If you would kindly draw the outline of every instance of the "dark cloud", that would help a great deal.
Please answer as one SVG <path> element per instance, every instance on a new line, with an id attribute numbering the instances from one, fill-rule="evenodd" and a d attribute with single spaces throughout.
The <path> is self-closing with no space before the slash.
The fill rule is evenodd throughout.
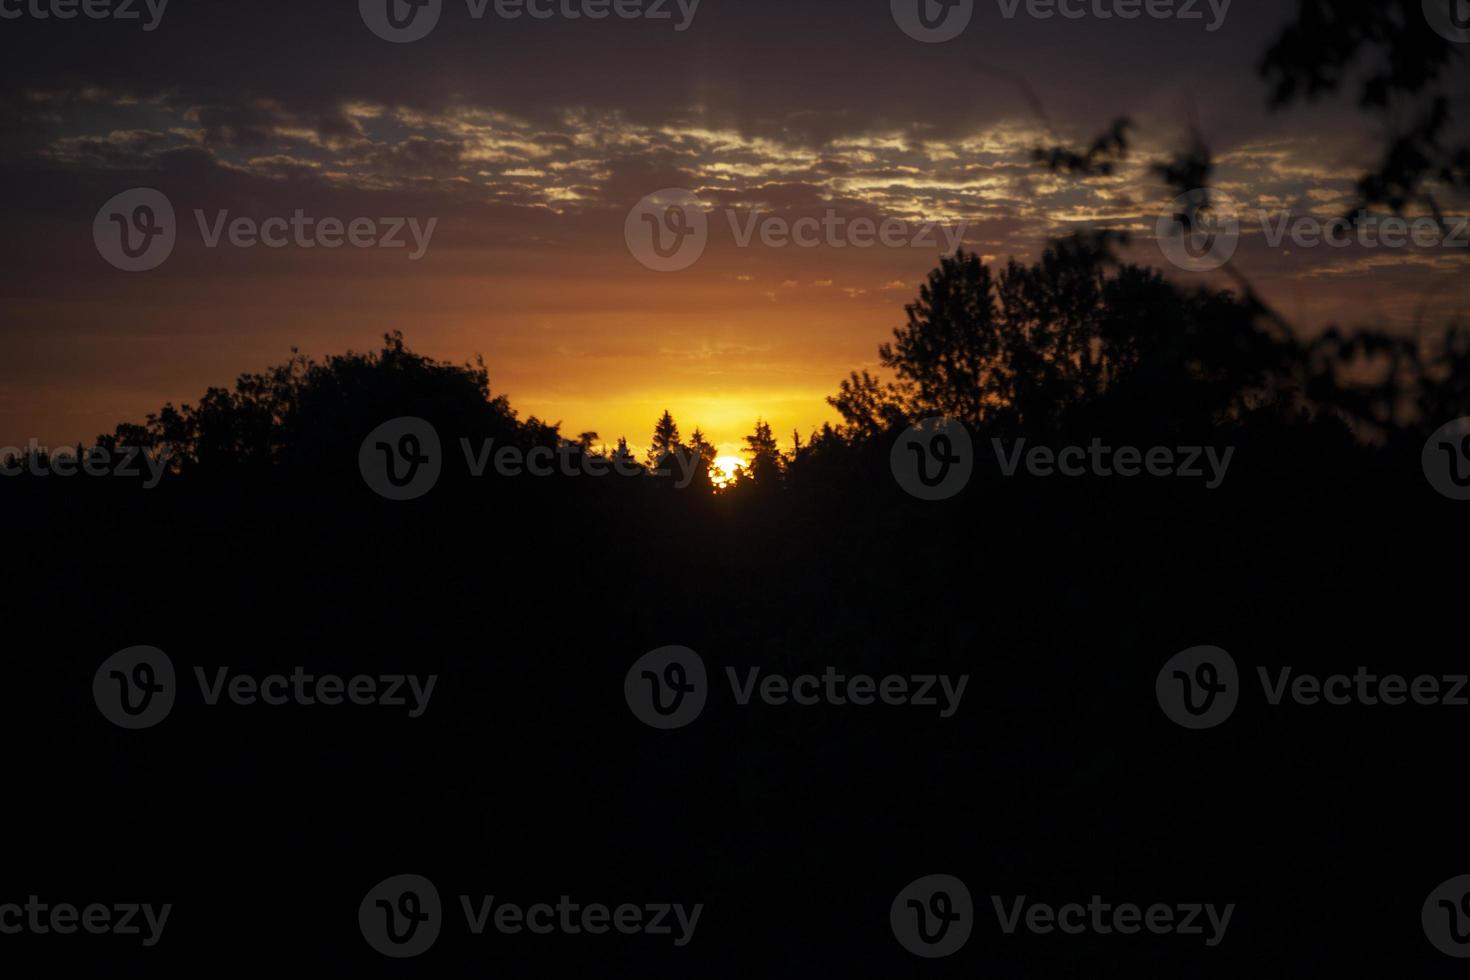
<path id="1" fill-rule="evenodd" d="M 488 105 L 542 120 L 569 106 L 619 111 L 635 122 L 658 125 L 697 110 L 708 126 L 806 143 L 851 133 L 910 129 L 940 138 L 1028 108 L 1026 94 L 1011 79 L 1022 80 L 1059 121 L 1141 109 L 1160 100 L 1159 78 L 1175 78 L 1201 105 L 1239 98 L 1239 83 L 1287 13 L 1288 4 L 1235 4 L 1224 28 L 1208 36 L 1200 24 L 1176 21 L 1078 22 L 1005 19 L 996 0 L 977 0 L 974 21 L 963 36 L 943 46 L 916 43 L 897 29 L 886 4 L 843 0 L 702 0 L 691 28 L 679 34 L 667 21 L 471 19 L 464 0 L 448 0 L 437 30 L 416 44 L 389 45 L 365 29 L 354 3 L 302 3 L 291 0 L 174 0 L 158 30 L 147 33 L 119 22 L 7 21 L 8 37 L 26 36 L 0 70 L 8 88 L 72 89 L 90 85 L 144 99 L 164 94 L 211 109 L 207 127 L 221 139 L 256 140 L 268 134 L 270 118 L 257 107 L 263 99 L 299 116 L 334 115 L 342 103 L 357 100 L 437 111 L 451 104 Z"/>

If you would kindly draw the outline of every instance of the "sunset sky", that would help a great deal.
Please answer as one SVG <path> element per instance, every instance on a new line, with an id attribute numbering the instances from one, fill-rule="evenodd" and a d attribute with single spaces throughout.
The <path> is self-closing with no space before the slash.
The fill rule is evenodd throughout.
<path id="1" fill-rule="evenodd" d="M 458 362 L 483 352 L 494 387 L 523 413 L 642 446 L 662 409 L 730 451 L 763 415 L 783 439 L 834 417 L 824 401 L 850 369 L 868 368 L 941 248 L 738 246 L 723 213 L 862 217 L 967 222 L 966 247 L 997 259 L 1034 257 L 1048 236 L 1098 224 L 1134 230 L 1134 260 L 1169 269 L 1151 236 L 1172 195 L 1146 167 L 1181 146 L 1191 123 L 1206 136 L 1220 163 L 1215 182 L 1250 213 L 1288 209 L 1334 218 L 1351 204 L 1354 178 L 1376 162 L 1383 132 L 1344 99 L 1270 115 L 1256 64 L 1294 5 L 1278 0 L 1235 0 L 1216 31 L 1202 21 L 1007 18 L 997 0 L 977 0 L 969 28 L 947 44 L 921 44 L 899 29 L 887 0 L 702 0 L 686 30 L 676 3 L 671 20 L 472 18 L 463 0 L 449 0 L 429 37 L 396 45 L 372 34 L 354 2 L 171 2 L 153 31 L 132 20 L 0 20 L 6 261 L 0 275 L 5 345 L 0 364 L 0 444 L 77 442 L 286 358 L 293 346 L 314 355 L 373 348 L 387 330 L 402 330 L 413 350 Z M 1467 250 L 1274 248 L 1248 229 L 1236 263 L 1284 314 L 1306 327 L 1444 322 L 1467 307 Z M 439 219 L 426 254 L 415 262 L 405 249 L 206 248 L 193 213 L 255 217 Z M 690 269 L 664 274 L 643 268 L 623 240 L 629 208 L 662 188 L 688 188 L 712 209 L 709 248 Z M 159 189 L 177 211 L 177 246 L 160 268 L 136 274 L 113 269 L 93 245 L 93 218 L 108 199 L 137 186 Z M 1138 122 L 1134 159 L 1116 179 L 1086 185 L 1046 175 L 1028 161 L 1037 144 L 1086 142 L 1120 114 Z"/>

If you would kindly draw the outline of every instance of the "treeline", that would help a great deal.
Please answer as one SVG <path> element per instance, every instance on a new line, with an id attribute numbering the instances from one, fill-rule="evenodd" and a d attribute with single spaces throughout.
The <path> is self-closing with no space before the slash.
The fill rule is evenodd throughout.
<path id="1" fill-rule="evenodd" d="M 1033 264 L 988 265 L 964 250 L 941 260 L 906 309 L 906 320 L 878 350 L 883 375 L 854 370 L 828 400 L 842 421 L 792 435 L 786 448 L 762 419 L 744 439 L 745 465 L 730 490 L 839 479 L 854 457 L 884 451 L 900 430 L 932 416 L 959 419 L 979 437 L 1048 439 L 1196 437 L 1261 428 L 1308 430 L 1324 441 L 1373 445 L 1419 440 L 1447 420 L 1470 414 L 1470 344 L 1464 331 L 1451 327 L 1429 341 L 1374 332 L 1329 331 L 1301 343 L 1254 299 L 1208 288 L 1182 289 L 1155 271 L 1115 260 L 1105 235 L 1057 241 Z M 548 447 L 598 456 L 654 472 L 666 469 L 671 452 L 698 456 L 703 481 L 717 450 L 697 426 L 686 438 L 668 410 L 655 422 L 646 455 L 637 460 L 625 437 L 605 446 L 593 430 L 565 437 L 559 424 L 521 415 L 492 386 L 484 361 L 453 365 L 414 353 L 396 332 L 376 352 L 350 352 L 317 361 L 299 353 L 264 372 L 242 374 L 232 388 L 210 388 L 196 404 L 165 405 L 140 424 L 122 424 L 96 443 L 107 451 L 132 446 L 165 457 L 173 476 L 215 472 L 310 472 L 353 457 L 364 435 L 391 417 L 418 416 L 457 438 L 519 448 Z"/>

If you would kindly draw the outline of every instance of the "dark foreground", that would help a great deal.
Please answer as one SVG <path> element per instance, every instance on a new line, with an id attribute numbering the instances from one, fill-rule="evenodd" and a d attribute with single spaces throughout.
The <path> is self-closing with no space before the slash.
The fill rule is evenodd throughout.
<path id="1" fill-rule="evenodd" d="M 1193 480 L 1003 477 L 983 467 L 958 498 L 925 504 L 901 492 L 877 452 L 829 489 L 710 496 L 615 482 L 447 479 L 424 499 L 394 504 L 371 493 L 347 464 L 311 474 L 172 481 L 150 492 L 102 481 L 10 481 L 0 487 L 10 515 L 5 901 L 173 905 L 162 936 L 6 935 L 7 960 L 93 975 L 256 975 L 275 968 L 358 976 L 1372 976 L 1454 977 L 1461 968 L 1427 941 L 1420 910 L 1435 887 L 1470 870 L 1458 808 L 1467 707 L 1268 704 L 1256 668 L 1315 674 L 1462 674 L 1464 506 L 1426 483 L 1415 446 L 1323 450 L 1263 437 L 1238 448 L 1229 479 L 1213 492 Z M 206 705 L 194 668 L 240 674 L 438 675 L 425 711 L 382 705 Z M 970 675 L 959 707 L 738 704 L 726 676 L 765 674 Z M 639 906 L 648 925 L 661 905 L 704 906 L 686 944 L 671 908 L 668 934 L 569 934 L 561 913 L 551 934 L 469 929 L 461 895 L 471 904 Z M 624 676 L 643 653 L 672 643 L 697 650 L 711 675 L 708 706 L 687 728 L 660 732 L 637 719 L 624 698 Z M 1241 669 L 1240 705 L 1224 725 L 1192 732 L 1165 717 L 1154 682 L 1169 657 L 1203 643 L 1227 649 Z M 137 644 L 165 650 L 179 674 L 177 703 L 160 725 L 132 732 L 108 722 L 93 699 L 94 674 L 109 655 Z M 1001 926 L 1023 904 L 1140 905 L 1235 907 L 1222 937 L 1199 912 L 1200 934 L 1098 934 L 1092 910 L 1081 935 Z M 403 873 L 429 878 L 443 902 L 438 940 L 418 958 L 392 960 L 369 947 L 357 915 L 370 889 Z M 946 959 L 918 958 L 896 939 L 889 908 L 909 882 L 937 873 L 958 877 L 972 896 L 970 940 Z"/>

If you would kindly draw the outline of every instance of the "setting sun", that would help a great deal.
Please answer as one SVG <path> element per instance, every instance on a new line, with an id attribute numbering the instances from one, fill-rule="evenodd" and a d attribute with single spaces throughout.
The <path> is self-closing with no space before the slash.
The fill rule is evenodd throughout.
<path id="1" fill-rule="evenodd" d="M 715 487 L 722 489 L 728 486 L 735 481 L 739 472 L 743 467 L 743 461 L 737 456 L 724 455 L 716 458 L 713 462 L 710 472 L 711 480 Z"/>

